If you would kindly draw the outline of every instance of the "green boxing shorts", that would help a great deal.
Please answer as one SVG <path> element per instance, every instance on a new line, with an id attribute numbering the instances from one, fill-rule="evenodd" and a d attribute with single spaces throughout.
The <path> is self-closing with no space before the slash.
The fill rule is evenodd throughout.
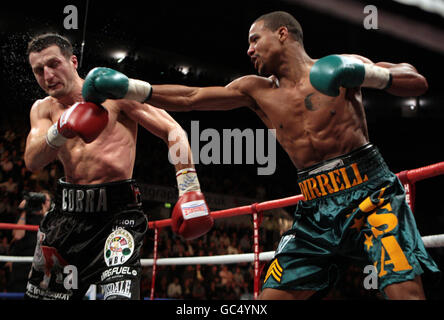
<path id="1" fill-rule="evenodd" d="M 292 228 L 283 235 L 265 276 L 263 288 L 271 288 L 283 290 L 313 290 L 317 291 L 331 287 L 350 263 L 362 266 L 363 272 L 366 265 L 375 266 L 378 276 L 378 289 L 382 292 L 387 285 L 413 279 L 427 270 L 439 276 L 440 272 L 436 264 L 426 251 L 411 210 L 406 201 L 404 188 L 395 174 L 390 171 L 376 147 L 369 143 L 346 155 L 335 158 L 298 172 L 298 182 L 305 199 L 297 204 Z"/>

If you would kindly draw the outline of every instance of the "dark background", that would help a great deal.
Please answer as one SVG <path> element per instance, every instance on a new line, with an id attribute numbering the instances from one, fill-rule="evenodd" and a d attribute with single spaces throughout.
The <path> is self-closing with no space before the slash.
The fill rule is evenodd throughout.
<path id="1" fill-rule="evenodd" d="M 261 14 L 276 10 L 285 10 L 294 15 L 302 25 L 306 52 L 314 59 L 333 53 L 353 53 L 362 55 L 374 61 L 407 62 L 412 64 L 428 79 L 429 91 L 416 100 L 416 109 L 409 112 L 410 99 L 395 97 L 377 90 L 363 89 L 371 142 L 377 145 L 394 173 L 443 161 L 444 150 L 442 141 L 444 116 L 442 70 L 444 53 L 408 41 L 379 30 L 366 30 L 363 26 L 319 11 L 314 8 L 300 5 L 298 1 L 118 1 L 62 1 L 54 2 L 17 2 L 1 8 L 0 17 L 0 104 L 2 129 L 29 131 L 29 108 L 36 99 L 46 96 L 37 85 L 27 62 L 26 45 L 32 36 L 43 32 L 54 31 L 67 36 L 75 45 L 75 53 L 82 62 L 79 73 L 83 78 L 92 67 L 103 66 L 116 68 L 131 77 L 144 79 L 153 83 L 180 83 L 190 85 L 224 85 L 236 77 L 255 72 L 246 53 L 248 47 L 247 38 L 250 25 Z M 239 190 L 244 184 L 246 190 L 260 184 L 266 188 L 268 200 L 300 193 L 296 183 L 296 172 L 286 153 L 278 146 L 277 171 L 272 176 L 256 176 L 257 165 L 232 166 L 228 165 L 197 166 L 203 190 L 217 192 L 215 186 L 228 176 Z M 167 162 L 167 149 L 160 140 L 140 129 L 135 177 L 143 182 L 175 186 L 173 167 Z M 442 199 L 443 177 L 437 177 L 416 183 L 415 215 L 421 235 L 444 233 L 444 207 Z M 192 120 L 200 120 L 200 130 L 207 128 L 265 128 L 261 121 L 249 110 L 240 109 L 227 112 L 206 112 L 172 113 L 173 117 L 188 131 Z M 376 8 L 404 16 L 412 21 L 419 21 L 444 32 L 444 17 L 390 1 L 372 1 Z M 76 5 L 79 17 L 77 30 L 65 30 L 62 23 L 67 15 L 63 11 L 66 5 Z M 125 50 L 129 55 L 119 64 L 112 55 L 117 50 Z M 192 71 L 186 76 L 177 71 L 180 65 L 190 66 Z M 248 177 L 236 180 L 239 170 Z M 364 7 L 368 2 L 351 1 Z M 82 54 L 81 49 L 82 38 L 86 41 Z M 158 168 L 156 176 L 152 171 L 153 166 Z M 204 177 L 211 177 L 207 183 Z M 255 195 L 246 191 L 247 196 Z"/>

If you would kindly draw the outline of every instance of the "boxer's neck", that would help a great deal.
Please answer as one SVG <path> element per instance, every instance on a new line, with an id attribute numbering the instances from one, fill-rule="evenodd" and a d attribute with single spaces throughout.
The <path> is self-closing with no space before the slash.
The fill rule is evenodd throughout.
<path id="1" fill-rule="evenodd" d="M 284 51 L 281 56 L 281 62 L 278 71 L 275 75 L 279 79 L 280 87 L 293 86 L 301 82 L 306 76 L 314 62 L 307 54 L 304 49 L 298 48 L 292 48 L 292 49 Z"/>
<path id="2" fill-rule="evenodd" d="M 78 102 L 83 101 L 82 92 L 82 88 L 84 80 L 79 77 L 74 82 L 72 88 L 68 94 L 60 98 L 57 98 L 57 101 L 66 107 L 68 107 L 72 105 L 76 102 Z"/>

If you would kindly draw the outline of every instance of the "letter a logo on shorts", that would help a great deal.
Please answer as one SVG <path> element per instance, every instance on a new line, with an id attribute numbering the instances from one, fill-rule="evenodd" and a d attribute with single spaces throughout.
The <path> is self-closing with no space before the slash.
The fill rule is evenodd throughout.
<path id="1" fill-rule="evenodd" d="M 134 240 L 131 234 L 126 229 L 120 228 L 110 234 L 107 239 L 105 243 L 104 252 L 104 259 L 107 265 L 108 266 L 112 266 L 124 264 L 131 256 L 134 251 Z"/>

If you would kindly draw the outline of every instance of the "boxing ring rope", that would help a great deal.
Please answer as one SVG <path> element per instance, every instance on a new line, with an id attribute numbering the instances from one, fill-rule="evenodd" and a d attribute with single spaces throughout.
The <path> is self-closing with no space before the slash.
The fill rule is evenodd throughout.
<path id="1" fill-rule="evenodd" d="M 168 258 L 158 259 L 159 232 L 162 228 L 171 226 L 171 219 L 152 221 L 148 223 L 148 227 L 154 230 L 154 242 L 153 259 L 141 259 L 142 266 L 153 266 L 150 299 L 154 299 L 155 280 L 157 273 L 157 265 L 179 265 L 202 264 L 229 264 L 247 262 L 254 262 L 254 298 L 256 300 L 259 292 L 261 269 L 266 264 L 260 265 L 260 261 L 268 261 L 272 259 L 274 255 L 274 251 L 264 252 L 261 253 L 259 249 L 259 230 L 262 220 L 262 213 L 265 211 L 295 205 L 301 200 L 303 200 L 303 194 L 290 197 L 262 202 L 244 206 L 211 212 L 214 219 L 232 217 L 249 214 L 253 216 L 253 253 L 202 257 Z M 438 163 L 415 169 L 407 170 L 398 173 L 397 176 L 403 184 L 406 192 L 406 201 L 414 212 L 415 188 L 415 182 L 444 174 L 444 162 Z M 444 247 L 444 234 L 421 237 L 426 248 Z M 8 223 L 0 223 L 0 229 L 17 229 L 34 231 L 38 231 L 38 226 L 32 225 L 20 225 Z M 22 257 L 0 256 L 0 262 L 4 261 L 19 262 L 32 262 L 32 257 Z"/>

